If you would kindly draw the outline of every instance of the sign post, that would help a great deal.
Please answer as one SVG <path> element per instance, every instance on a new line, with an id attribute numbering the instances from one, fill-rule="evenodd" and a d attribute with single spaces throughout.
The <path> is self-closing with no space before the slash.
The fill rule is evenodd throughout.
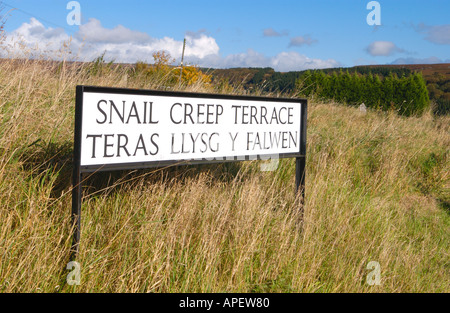
<path id="1" fill-rule="evenodd" d="M 81 138 L 80 134 L 82 125 L 82 121 L 81 117 L 83 104 L 82 100 L 83 86 L 77 86 L 76 91 L 75 121 L 74 144 L 73 170 L 72 179 L 72 213 L 71 215 L 73 228 L 73 240 L 71 252 L 71 258 L 74 259 L 78 252 L 78 250 L 81 232 L 81 213 L 82 191 L 82 174 L 80 168 L 80 164 Z"/>
<path id="2" fill-rule="evenodd" d="M 300 192 L 304 197 L 305 171 L 307 99 L 278 98 L 144 90 L 85 86 L 77 86 L 76 95 L 72 206 L 74 232 L 72 252 L 76 254 L 79 246 L 81 225 L 82 174 L 91 172 L 145 168 L 173 165 L 211 163 L 252 160 L 265 160 L 291 157 L 296 158 L 296 192 Z"/>

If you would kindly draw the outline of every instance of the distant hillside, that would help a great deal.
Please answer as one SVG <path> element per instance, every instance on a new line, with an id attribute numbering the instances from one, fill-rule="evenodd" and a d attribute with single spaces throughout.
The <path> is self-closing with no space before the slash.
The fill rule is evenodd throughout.
<path id="1" fill-rule="evenodd" d="M 325 73 L 342 70 L 352 72 L 356 71 L 363 74 L 370 72 L 373 74 L 379 74 L 385 76 L 391 72 L 408 75 L 413 72 L 421 72 L 426 80 L 432 80 L 438 77 L 445 80 L 450 80 L 450 63 L 444 63 L 442 64 L 422 64 L 400 65 L 372 65 L 349 67 L 322 69 Z M 299 76 L 306 71 L 277 72 L 269 66 L 265 68 L 241 68 L 219 69 L 212 69 L 202 68 L 202 71 L 207 72 L 212 75 L 214 80 L 226 79 L 231 83 L 236 84 L 240 84 L 244 86 L 249 86 L 257 82 L 265 82 L 274 81 L 274 78 L 283 77 L 287 77 L 291 78 Z"/>
<path id="2" fill-rule="evenodd" d="M 378 65 L 358 66 L 346 68 L 333 68 L 318 70 L 328 74 L 333 72 L 346 71 L 350 73 L 356 72 L 362 75 L 372 74 L 382 77 L 388 76 L 391 73 L 395 73 L 398 77 L 407 76 L 419 71 L 425 79 L 430 99 L 436 103 L 436 112 L 440 112 L 440 114 L 448 114 L 450 110 L 450 62 L 443 64 L 424 64 L 402 65 Z M 251 90 L 257 88 L 267 91 L 279 91 L 285 93 L 290 93 L 295 92 L 295 82 L 307 71 L 277 72 L 271 68 L 234 68 L 230 69 L 201 69 L 211 75 L 214 83 L 227 82 L 235 86 L 241 86 L 245 89 Z"/>
<path id="3" fill-rule="evenodd" d="M 383 68 L 396 69 L 403 68 L 408 69 L 412 71 L 416 71 L 421 72 L 425 79 L 427 80 L 437 75 L 441 75 L 447 78 L 447 80 L 450 79 L 450 63 L 445 63 L 441 64 L 421 64 L 399 65 L 377 65 L 365 66 L 371 68 Z"/>

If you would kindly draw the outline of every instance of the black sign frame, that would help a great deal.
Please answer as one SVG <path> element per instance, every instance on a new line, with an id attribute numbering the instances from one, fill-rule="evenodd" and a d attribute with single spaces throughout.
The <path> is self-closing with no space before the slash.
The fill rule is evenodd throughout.
<path id="1" fill-rule="evenodd" d="M 140 169 L 178 165 L 206 164 L 253 160 L 268 160 L 258 155 L 254 155 L 236 156 L 232 158 L 227 157 L 211 160 L 176 160 L 110 164 L 81 166 L 82 119 L 83 109 L 83 92 L 96 93 L 122 94 L 124 95 L 138 95 L 199 98 L 235 100 L 242 101 L 266 101 L 284 103 L 301 103 L 301 112 L 300 116 L 301 122 L 299 152 L 278 154 L 278 158 L 296 158 L 296 170 L 295 175 L 296 193 L 301 192 L 301 202 L 304 203 L 306 147 L 307 115 L 307 99 L 297 98 L 281 98 L 257 96 L 202 93 L 171 91 L 119 88 L 77 85 L 76 90 L 75 117 L 74 144 L 73 171 L 72 182 L 72 225 L 74 226 L 72 252 L 72 257 L 76 257 L 79 248 L 81 229 L 82 179 L 84 173 L 91 173 L 103 171 L 125 170 Z M 303 203 L 300 208 L 303 210 Z"/>

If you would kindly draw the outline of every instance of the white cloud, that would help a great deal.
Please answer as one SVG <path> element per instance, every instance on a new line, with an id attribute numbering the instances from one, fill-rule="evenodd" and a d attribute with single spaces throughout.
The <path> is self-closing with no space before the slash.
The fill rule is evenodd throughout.
<path id="1" fill-rule="evenodd" d="M 318 41 L 314 39 L 313 39 L 308 35 L 304 35 L 306 36 L 298 36 L 290 39 L 289 47 L 296 46 L 300 46 L 307 45 L 309 46 Z"/>
<path id="2" fill-rule="evenodd" d="M 404 52 L 404 50 L 397 47 L 393 42 L 389 41 L 375 41 L 370 44 L 366 49 L 366 50 L 370 55 L 375 56 L 389 56 L 394 54 L 398 52 Z"/>
<path id="3" fill-rule="evenodd" d="M 331 59 L 326 60 L 318 59 L 313 59 L 295 52 L 282 52 L 277 55 L 271 59 L 271 64 L 274 69 L 284 72 L 289 71 L 296 71 L 309 69 L 313 69 L 330 68 L 339 66 L 339 62 L 335 60 Z"/>
<path id="4" fill-rule="evenodd" d="M 214 38 L 202 33 L 201 35 L 195 36 L 187 34 L 186 39 L 187 44 L 186 45 L 185 56 L 188 57 L 192 56 L 197 57 L 201 59 L 209 55 L 219 55 L 219 47 Z M 179 50 L 179 51 L 181 55 L 181 50 Z"/>
<path id="5" fill-rule="evenodd" d="M 97 19 L 90 19 L 86 24 L 80 25 L 79 30 L 72 38 L 61 28 L 47 28 L 35 18 L 31 18 L 29 22 L 24 23 L 18 28 L 8 35 L 8 42 L 14 53 L 22 55 L 25 47 L 53 57 L 58 50 L 70 41 L 70 47 L 73 53 L 82 61 L 90 61 L 104 53 L 106 59 L 127 63 L 133 63 L 140 60 L 149 62 L 153 62 L 152 53 L 157 51 L 164 50 L 170 53 L 172 57 L 179 59 L 181 55 L 183 42 L 169 37 L 154 38 L 145 33 L 131 30 L 121 25 L 115 27 L 111 29 L 103 27 Z M 185 56 L 201 59 L 211 54 L 216 56 L 219 52 L 219 48 L 214 38 L 208 36 L 204 33 L 188 33 L 186 37 L 187 41 Z"/>
<path id="6" fill-rule="evenodd" d="M 45 50 L 60 50 L 62 42 L 69 40 L 69 37 L 62 28 L 45 28 L 43 24 L 36 19 L 32 17 L 29 23 L 23 23 L 20 27 L 13 31 L 11 35 L 24 45 L 29 47 L 33 47 L 40 43 L 42 45 L 41 48 Z M 7 43 L 13 44 L 13 40 L 7 40 Z"/>
<path id="7" fill-rule="evenodd" d="M 284 72 L 291 71 L 297 71 L 309 69 L 330 68 L 340 66 L 340 63 L 335 60 L 331 59 L 326 60 L 310 58 L 297 52 L 282 52 L 274 56 L 269 57 L 250 48 L 246 53 L 232 54 L 222 58 L 218 56 L 202 59 L 203 66 L 207 67 L 216 68 L 248 67 L 271 67 L 278 71 Z"/>
<path id="8" fill-rule="evenodd" d="M 278 37 L 287 36 L 288 34 L 288 32 L 286 31 L 279 32 L 274 30 L 273 28 L 267 28 L 263 30 L 263 36 L 266 37 Z"/>
<path id="9" fill-rule="evenodd" d="M 417 28 L 415 29 L 419 32 L 424 32 L 426 35 L 425 40 L 429 41 L 433 43 L 444 45 L 449 45 L 450 43 L 450 24 L 440 25 L 430 26 L 423 24 L 419 24 Z"/>
<path id="10" fill-rule="evenodd" d="M 258 52 L 250 48 L 246 53 L 232 54 L 225 57 L 223 61 L 223 67 L 262 67 L 266 66 L 270 61 L 270 59 Z"/>
<path id="11" fill-rule="evenodd" d="M 84 38 L 96 51 L 107 51 L 107 56 L 111 57 L 119 62 L 125 62 L 132 63 L 141 60 L 151 62 L 152 60 L 151 54 L 156 51 L 164 50 L 170 53 L 171 56 L 177 59 L 181 58 L 182 48 L 183 42 L 169 37 L 157 38 L 151 38 L 148 34 L 131 30 L 119 25 L 113 29 L 109 29 L 102 27 L 99 21 L 91 18 L 88 23 L 80 26 L 80 30 L 77 36 L 79 39 Z M 197 33 L 189 32 L 185 35 L 187 43 L 185 53 L 185 57 L 193 57 L 201 59 L 210 54 L 218 54 L 219 48 L 214 38 L 208 36 L 202 32 Z"/>
<path id="12" fill-rule="evenodd" d="M 128 43 L 132 42 L 141 43 L 150 42 L 151 38 L 148 34 L 136 31 L 131 30 L 121 25 L 119 25 L 112 29 L 104 28 L 99 20 L 92 18 L 85 24 L 79 26 L 79 31 L 76 36 L 80 40 L 85 41 L 93 43 Z"/>
<path id="13" fill-rule="evenodd" d="M 31 18 L 29 23 L 25 23 L 8 35 L 12 50 L 16 52 L 21 49 L 11 44 L 20 40 L 27 47 L 40 47 L 36 51 L 46 51 L 50 57 L 61 58 L 50 53 L 58 50 L 70 41 L 70 47 L 75 59 L 83 61 L 91 61 L 105 52 L 105 59 L 126 63 L 134 63 L 138 61 L 153 62 L 152 53 L 163 49 L 179 62 L 181 57 L 183 41 L 174 39 L 169 37 L 157 38 L 152 37 L 145 33 L 132 30 L 120 25 L 111 29 L 103 27 L 97 19 L 90 19 L 87 23 L 80 26 L 78 31 L 71 39 L 62 28 L 47 28 L 38 20 Z M 221 56 L 220 49 L 215 39 L 204 30 L 196 32 L 186 32 L 185 63 L 194 64 L 204 67 L 222 68 L 239 67 L 272 67 L 278 71 L 291 71 L 318 68 L 334 67 L 340 64 L 336 61 L 331 59 L 327 60 L 309 58 L 296 52 L 282 52 L 274 56 L 268 56 L 251 49 L 246 52 Z"/>

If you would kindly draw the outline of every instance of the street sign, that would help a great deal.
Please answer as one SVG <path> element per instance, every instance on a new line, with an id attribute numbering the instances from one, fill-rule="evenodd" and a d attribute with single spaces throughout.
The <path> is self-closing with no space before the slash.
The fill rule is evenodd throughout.
<path id="1" fill-rule="evenodd" d="M 192 164 L 250 160 L 258 159 L 263 160 L 293 157 L 297 159 L 296 181 L 298 190 L 304 190 L 304 169 L 306 149 L 306 117 L 307 103 L 306 99 L 282 98 L 158 91 L 85 86 L 77 86 L 76 94 L 73 187 L 72 212 L 76 227 L 73 245 L 78 246 L 80 234 L 81 194 L 82 173 L 102 171 L 133 169 L 181 164 Z"/>

